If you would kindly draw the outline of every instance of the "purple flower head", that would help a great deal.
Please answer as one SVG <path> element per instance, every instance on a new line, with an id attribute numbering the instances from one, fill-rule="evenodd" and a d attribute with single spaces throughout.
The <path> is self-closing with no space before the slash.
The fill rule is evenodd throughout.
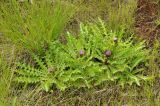
<path id="1" fill-rule="evenodd" d="M 86 53 L 85 52 L 84 50 L 80 50 L 79 52 L 80 56 L 82 56 Z"/>
<path id="2" fill-rule="evenodd" d="M 106 50 L 104 53 L 106 57 L 110 57 L 112 53 L 110 50 Z"/>

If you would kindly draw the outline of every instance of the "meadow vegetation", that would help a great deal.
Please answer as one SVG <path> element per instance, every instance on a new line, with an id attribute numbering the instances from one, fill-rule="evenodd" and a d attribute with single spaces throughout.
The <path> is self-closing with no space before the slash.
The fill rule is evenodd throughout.
<path id="1" fill-rule="evenodd" d="M 70 106 L 112 106 L 116 105 L 143 106 L 158 106 L 160 103 L 160 51 L 160 23 L 158 11 L 156 17 L 153 21 L 157 33 L 154 33 L 155 38 L 151 41 L 149 41 L 136 32 L 135 24 L 137 20 L 136 21 L 137 4 L 144 0 L 62 0 L 58 0 L 54 1 L 50 0 L 33 0 L 33 3 L 29 3 L 27 0 L 22 2 L 15 0 L 5 1 L 0 1 L 0 73 L 0 106 L 61 106 L 65 105 Z M 160 8 L 160 0 L 155 0 L 154 3 Z"/>

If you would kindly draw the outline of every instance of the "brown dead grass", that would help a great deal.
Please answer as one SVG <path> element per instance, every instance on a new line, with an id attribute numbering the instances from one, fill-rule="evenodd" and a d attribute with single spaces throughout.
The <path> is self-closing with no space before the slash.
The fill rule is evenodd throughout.
<path id="1" fill-rule="evenodd" d="M 154 0 L 139 0 L 138 3 L 136 14 L 136 19 L 135 28 L 137 35 L 141 36 L 141 37 L 150 41 L 151 42 L 153 42 L 156 36 L 160 36 L 159 34 L 160 32 L 160 27 L 156 26 L 155 21 L 158 17 L 158 9 L 159 7 L 157 3 L 155 2 L 152 1 Z"/>

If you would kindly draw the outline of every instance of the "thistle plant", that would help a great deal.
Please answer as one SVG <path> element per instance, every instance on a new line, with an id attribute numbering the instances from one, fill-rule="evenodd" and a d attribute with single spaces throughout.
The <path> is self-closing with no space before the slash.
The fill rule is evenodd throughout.
<path id="1" fill-rule="evenodd" d="M 140 80 L 144 80 L 148 77 L 143 76 L 142 73 L 145 69 L 140 67 L 142 66 L 143 64 L 145 68 L 145 62 L 147 62 L 147 60 L 148 50 L 145 49 L 145 45 L 144 42 L 138 43 L 134 43 L 133 38 L 132 36 L 126 39 L 124 39 L 124 34 L 125 34 L 124 30 L 122 30 L 118 32 L 108 32 L 106 28 L 105 23 L 101 20 L 100 19 L 98 24 L 93 24 L 85 25 L 81 24 L 80 29 L 80 33 L 77 40 L 73 35 L 72 36 L 69 32 L 67 38 L 68 43 L 66 45 L 62 45 L 64 54 L 64 58 L 65 62 L 70 69 L 67 72 L 71 73 L 75 71 L 77 75 L 70 76 L 71 79 L 73 78 L 78 80 L 72 82 L 70 79 L 70 83 L 71 87 L 74 83 L 77 87 L 83 86 L 92 87 L 95 85 L 98 85 L 105 81 L 115 81 L 119 84 L 123 86 L 126 84 L 130 84 L 131 86 L 134 82 L 135 83 L 140 86 Z M 69 84 L 69 82 L 66 83 Z M 65 70 L 64 73 L 65 75 Z M 76 78 L 73 77 L 75 76 Z"/>
<path id="2" fill-rule="evenodd" d="M 56 84 L 56 88 L 63 90 L 64 89 L 63 84 L 56 79 L 57 74 L 62 71 L 65 67 L 64 66 L 64 62 L 63 64 L 62 58 L 56 56 L 56 55 L 54 54 L 59 52 L 59 50 L 56 46 L 52 45 L 52 49 L 54 49 L 50 55 L 50 52 L 48 51 L 46 52 L 44 57 L 41 57 L 37 55 L 33 54 L 32 55 L 33 59 L 35 60 L 35 64 L 34 66 L 30 64 L 22 63 L 17 63 L 17 69 L 15 73 L 17 76 L 14 80 L 20 83 L 33 84 L 37 84 L 41 87 L 40 88 L 48 92 L 54 84 L 55 86 Z M 54 58 L 52 57 L 51 59 L 51 54 L 55 56 Z"/>
<path id="3" fill-rule="evenodd" d="M 59 42 L 52 42 L 49 49 L 46 54 L 45 59 L 43 59 L 43 63 L 38 61 L 37 61 L 39 68 L 34 67 L 25 69 L 26 66 L 17 70 L 18 77 L 17 78 L 19 82 L 25 82 L 29 83 L 36 82 L 40 83 L 44 86 L 49 83 L 49 87 L 54 86 L 59 89 L 64 90 L 67 88 L 73 87 L 77 88 L 86 87 L 91 88 L 106 82 L 107 81 L 112 82 L 116 82 L 124 87 L 127 84 L 131 85 L 134 84 L 140 86 L 140 81 L 145 80 L 149 77 L 143 75 L 144 68 L 147 61 L 148 52 L 145 48 L 144 42 L 139 43 L 139 42 L 135 43 L 132 36 L 127 39 L 124 39 L 124 34 L 125 34 L 124 30 L 116 32 L 108 31 L 104 22 L 99 19 L 99 22 L 96 24 L 91 23 L 86 25 L 82 24 L 80 26 L 80 33 L 76 39 L 72 34 L 68 33 L 66 38 L 67 40 L 67 44 L 62 44 Z M 54 70 L 51 75 L 49 70 L 52 70 L 52 68 L 56 69 Z M 33 77 L 34 80 L 27 80 Z M 31 75 L 36 72 L 37 74 Z M 52 61 L 46 61 L 50 59 Z M 46 90 L 48 91 L 48 86 Z"/>

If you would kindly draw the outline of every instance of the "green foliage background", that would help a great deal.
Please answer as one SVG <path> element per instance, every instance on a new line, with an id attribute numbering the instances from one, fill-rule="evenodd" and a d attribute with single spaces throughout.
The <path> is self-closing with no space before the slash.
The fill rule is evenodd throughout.
<path id="1" fill-rule="evenodd" d="M 137 0 L 62 0 L 54 2 L 50 0 L 35 0 L 32 4 L 27 1 L 21 2 L 14 0 L 0 0 L 0 51 L 1 55 L 0 60 L 0 105 L 9 106 L 19 106 L 68 105 L 94 105 L 129 105 L 133 106 L 138 105 L 159 106 L 160 102 L 159 82 L 160 72 L 159 73 L 160 54 L 159 49 L 160 45 L 158 35 L 156 35 L 157 37 L 151 46 L 146 46 L 148 42 L 136 38 L 134 25 L 137 5 Z M 103 53 L 107 50 L 111 50 L 111 57 L 106 57 Z M 159 26 L 159 21 L 158 18 L 155 22 L 157 29 Z M 114 37 L 118 38 L 118 43 L 114 42 Z M 159 0 L 154 0 L 153 3 L 159 4 Z M 99 17 L 104 21 L 97 21 L 97 17 Z M 80 55 L 80 51 L 84 51 L 84 55 Z"/>

